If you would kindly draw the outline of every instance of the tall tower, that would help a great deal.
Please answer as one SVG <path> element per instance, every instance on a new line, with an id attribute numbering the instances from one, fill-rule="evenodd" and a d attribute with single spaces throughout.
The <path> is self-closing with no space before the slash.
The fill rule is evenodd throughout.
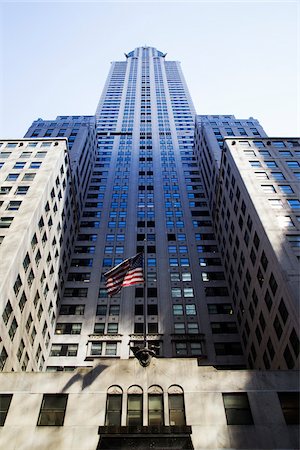
<path id="1" fill-rule="evenodd" d="M 166 60 L 166 55 L 152 47 L 141 47 L 127 54 L 125 62 L 113 62 L 96 113 L 98 144 L 98 155 L 86 194 L 80 229 L 71 259 L 71 264 L 47 366 L 49 370 L 87 365 L 102 357 L 115 357 L 128 358 L 132 356 L 129 345 L 136 345 L 142 340 L 145 323 L 149 342 L 159 348 L 157 352 L 159 356 L 170 357 L 196 356 L 204 364 L 242 366 L 244 361 L 221 261 L 212 229 L 212 223 L 202 182 L 193 150 L 195 111 L 179 63 Z M 125 289 L 117 296 L 108 299 L 103 274 L 117 264 L 144 249 L 146 240 L 146 290 L 141 286 Z M 218 320 L 210 321 L 209 309 L 220 303 L 224 312 Z M 201 270 L 207 265 L 211 266 L 211 278 L 207 280 Z M 148 301 L 146 311 L 143 303 L 145 295 Z"/>

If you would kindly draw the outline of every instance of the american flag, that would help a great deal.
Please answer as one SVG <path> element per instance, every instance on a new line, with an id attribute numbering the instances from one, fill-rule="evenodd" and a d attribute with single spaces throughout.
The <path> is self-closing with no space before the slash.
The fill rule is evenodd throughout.
<path id="1" fill-rule="evenodd" d="M 106 288 L 110 297 L 116 294 L 124 287 L 144 283 L 143 268 L 143 253 L 139 253 L 134 256 L 123 261 L 119 264 L 104 274 L 104 276 L 106 279 Z"/>

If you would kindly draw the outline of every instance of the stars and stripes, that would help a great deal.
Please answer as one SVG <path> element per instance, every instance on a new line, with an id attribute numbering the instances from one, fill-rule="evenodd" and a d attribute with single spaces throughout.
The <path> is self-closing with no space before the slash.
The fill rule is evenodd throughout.
<path id="1" fill-rule="evenodd" d="M 104 274 L 104 276 L 106 279 L 106 288 L 110 297 L 116 294 L 124 287 L 144 283 L 143 268 L 143 253 L 139 253 L 134 256 L 123 261 L 119 264 Z"/>

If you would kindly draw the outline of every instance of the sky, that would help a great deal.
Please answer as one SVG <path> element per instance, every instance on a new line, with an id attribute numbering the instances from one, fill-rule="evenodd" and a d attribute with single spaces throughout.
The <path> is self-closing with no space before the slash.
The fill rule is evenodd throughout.
<path id="1" fill-rule="evenodd" d="M 300 4 L 298 0 L 271 1 L 267 0 L 213 1 L 104 1 L 84 2 L 68 1 L 4 2 L 0 0 L 0 63 L 1 67 L 0 90 L 0 138 L 22 138 L 32 122 L 38 118 L 53 119 L 58 115 L 94 115 L 112 61 L 121 61 L 125 59 L 124 53 L 144 45 L 152 46 L 167 54 L 167 59 L 180 61 L 196 110 L 198 114 L 232 114 L 241 119 L 252 117 L 258 119 L 269 136 L 284 136 L 295 137 L 300 135 Z"/>

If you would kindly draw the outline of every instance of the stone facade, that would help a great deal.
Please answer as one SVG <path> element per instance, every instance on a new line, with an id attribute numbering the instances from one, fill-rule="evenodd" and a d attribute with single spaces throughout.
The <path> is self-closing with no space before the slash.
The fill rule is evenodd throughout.
<path id="1" fill-rule="evenodd" d="M 3 448 L 10 450 L 19 448 L 32 450 L 44 448 L 47 441 L 47 450 L 72 450 L 84 448 L 88 450 L 107 448 L 121 449 L 136 448 L 172 448 L 217 449 L 221 448 L 250 449 L 295 449 L 299 447 L 297 426 L 286 423 L 284 415 L 285 407 L 281 407 L 278 392 L 294 394 L 298 389 L 298 377 L 296 372 L 279 371 L 241 371 L 217 370 L 211 367 L 202 367 L 197 364 L 197 359 L 164 359 L 152 359 L 151 365 L 145 369 L 140 366 L 136 359 L 126 360 L 103 359 L 100 363 L 92 368 L 78 369 L 72 373 L 34 373 L 30 374 L 4 373 L 0 374 L 1 393 L 8 393 L 13 395 L 4 426 L 0 431 L 0 438 Z M 40 420 L 40 411 L 44 394 L 67 394 L 66 408 L 62 426 L 37 426 Z M 228 403 L 225 411 L 224 403 L 226 394 L 247 394 L 252 423 L 241 425 L 228 425 L 228 421 L 243 417 L 249 418 L 242 409 L 231 420 Z M 183 395 L 184 399 L 185 424 L 180 426 L 170 423 L 170 395 Z M 140 394 L 143 398 L 143 411 L 140 425 L 128 426 L 128 397 Z M 113 394 L 122 396 L 120 426 L 110 426 L 107 422 L 107 397 Z M 162 396 L 163 412 L 161 425 L 151 426 L 148 422 L 151 395 Z"/>

